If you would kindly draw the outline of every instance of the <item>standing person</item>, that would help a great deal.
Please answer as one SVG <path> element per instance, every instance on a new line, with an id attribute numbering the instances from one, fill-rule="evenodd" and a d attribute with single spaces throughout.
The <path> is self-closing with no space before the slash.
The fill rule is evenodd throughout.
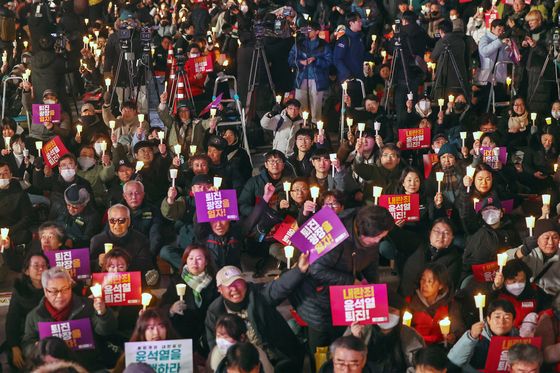
<path id="1" fill-rule="evenodd" d="M 333 57 L 333 63 L 337 69 L 338 73 L 338 81 L 341 83 L 348 79 L 363 79 L 363 67 L 365 47 L 362 41 L 362 20 L 359 14 L 353 12 L 346 15 L 346 20 L 347 26 L 344 35 L 338 41 L 335 47 Z"/>
<path id="2" fill-rule="evenodd" d="M 310 112 L 313 123 L 323 119 L 322 114 L 323 96 L 329 87 L 329 80 L 328 76 L 329 68 L 332 62 L 332 53 L 329 45 L 323 40 L 318 38 L 320 26 L 317 22 L 309 22 L 306 38 L 297 42 L 293 45 L 289 55 L 289 62 L 291 66 L 296 68 L 297 72 L 296 79 L 296 89 L 295 98 L 303 104 L 304 108 Z"/>
<path id="3" fill-rule="evenodd" d="M 301 102 L 296 99 L 287 100 L 285 109 L 283 111 L 279 104 L 275 105 L 272 110 L 263 116 L 260 122 L 261 126 L 265 129 L 273 131 L 274 137 L 272 146 L 274 150 L 278 150 L 288 157 L 294 153 L 295 135 L 298 132 L 302 125 L 303 121 L 300 115 Z"/>

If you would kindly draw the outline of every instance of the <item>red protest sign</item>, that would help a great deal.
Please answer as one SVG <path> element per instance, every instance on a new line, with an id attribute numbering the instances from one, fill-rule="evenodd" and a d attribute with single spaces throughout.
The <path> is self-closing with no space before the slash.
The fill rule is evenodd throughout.
<path id="1" fill-rule="evenodd" d="M 213 71 L 213 61 L 211 55 L 204 56 L 188 59 L 185 65 L 186 70 L 188 73 L 189 79 L 194 79 L 194 75 L 200 73 L 204 74 Z"/>
<path id="2" fill-rule="evenodd" d="M 490 25 L 493 20 L 498 19 L 500 18 L 499 14 L 496 8 L 494 7 L 492 7 L 492 8 L 485 12 L 484 15 L 485 22 L 487 30 L 488 29 L 490 29 Z"/>
<path id="3" fill-rule="evenodd" d="M 97 283 L 102 285 L 104 299 L 106 304 L 111 306 L 141 305 L 141 295 L 142 291 L 141 276 L 141 272 L 117 272 L 115 273 L 93 273 L 92 278 L 92 283 Z"/>
<path id="4" fill-rule="evenodd" d="M 357 320 L 361 324 L 367 324 L 382 323 L 388 321 L 388 305 L 387 288 L 386 284 L 367 284 L 365 285 L 354 285 L 330 286 L 330 301 L 333 325 L 337 326 L 346 325 L 350 325 Z"/>
<path id="5" fill-rule="evenodd" d="M 273 233 L 273 238 L 284 245 L 291 245 L 291 238 L 295 233 L 298 229 L 298 225 L 296 219 L 289 215 L 287 215 L 283 222 L 279 224 L 274 234 Z"/>
<path id="6" fill-rule="evenodd" d="M 499 268 L 497 261 L 487 263 L 479 264 L 474 264 L 471 266 L 474 278 L 480 282 L 494 282 L 495 275 Z"/>
<path id="7" fill-rule="evenodd" d="M 420 217 L 419 200 L 419 194 L 414 194 L 408 195 L 380 195 L 378 205 L 387 208 L 395 220 L 404 220 L 408 222 L 413 221 L 418 221 Z"/>
<path id="8" fill-rule="evenodd" d="M 501 372 L 509 372 L 508 355 L 508 351 L 513 345 L 520 344 L 530 344 L 535 346 L 540 349 L 542 341 L 540 337 L 527 338 L 517 337 L 493 336 L 491 339 L 484 371 L 488 373 Z"/>
<path id="9" fill-rule="evenodd" d="M 437 154 L 433 153 L 428 153 L 430 154 L 424 154 L 423 157 L 424 175 L 425 179 L 428 179 L 431 173 L 433 166 L 434 165 L 439 162 L 439 159 Z"/>
<path id="10" fill-rule="evenodd" d="M 64 145 L 62 141 L 59 136 L 57 136 L 45 144 L 41 150 L 42 156 L 45 164 L 51 168 L 53 168 L 57 165 L 60 158 L 69 152 L 67 148 Z"/>
<path id="11" fill-rule="evenodd" d="M 399 129 L 398 133 L 399 141 L 402 145 L 401 150 L 411 150 L 429 148 L 431 143 L 431 128 L 408 128 L 406 129 Z"/>

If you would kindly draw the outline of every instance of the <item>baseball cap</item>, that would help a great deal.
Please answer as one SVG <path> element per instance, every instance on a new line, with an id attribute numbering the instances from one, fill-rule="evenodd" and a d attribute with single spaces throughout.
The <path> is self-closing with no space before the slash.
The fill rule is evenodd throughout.
<path id="1" fill-rule="evenodd" d="M 244 280 L 243 274 L 240 269 L 234 266 L 225 266 L 219 270 L 216 276 L 216 282 L 217 286 L 223 285 L 228 286 L 237 280 L 240 279 Z"/>

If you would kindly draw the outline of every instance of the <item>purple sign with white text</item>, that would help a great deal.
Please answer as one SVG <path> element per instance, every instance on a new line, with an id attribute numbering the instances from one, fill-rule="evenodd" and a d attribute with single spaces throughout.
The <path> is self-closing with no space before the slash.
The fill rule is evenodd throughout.
<path id="1" fill-rule="evenodd" d="M 91 324 L 91 320 L 88 318 L 79 319 L 57 322 L 39 322 L 38 325 L 39 337 L 42 339 L 53 336 L 61 338 L 72 350 L 78 350 L 91 349 L 95 348 Z"/>
<path id="2" fill-rule="evenodd" d="M 32 124 L 43 124 L 47 122 L 56 123 L 60 122 L 61 116 L 61 108 L 60 104 L 32 104 Z"/>
<path id="3" fill-rule="evenodd" d="M 86 279 L 91 277 L 89 250 L 88 248 L 83 248 L 79 249 L 46 251 L 44 253 L 49 260 L 50 267 L 54 267 L 57 266 L 63 268 L 68 271 L 73 279 Z"/>
<path id="4" fill-rule="evenodd" d="M 238 206 L 236 192 L 235 190 L 219 190 L 217 191 L 199 192 L 195 193 L 195 201 L 197 220 L 198 223 L 227 220 L 239 220 Z"/>

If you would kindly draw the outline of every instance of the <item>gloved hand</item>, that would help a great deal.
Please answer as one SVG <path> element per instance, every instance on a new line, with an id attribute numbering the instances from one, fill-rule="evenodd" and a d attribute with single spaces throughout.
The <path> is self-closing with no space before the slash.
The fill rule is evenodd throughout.
<path id="1" fill-rule="evenodd" d="M 184 311 L 187 307 L 184 301 L 178 300 L 172 305 L 169 311 L 170 316 L 172 316 L 176 314 L 183 315 L 184 315 Z"/>
<path id="2" fill-rule="evenodd" d="M 524 238 L 523 243 L 521 249 L 522 254 L 525 256 L 529 255 L 532 251 L 534 249 L 538 246 L 536 237 L 529 237 L 531 236 Z"/>
<path id="3" fill-rule="evenodd" d="M 279 104 L 275 104 L 270 112 L 271 116 L 274 116 L 280 114 L 283 109 L 282 105 Z"/>

